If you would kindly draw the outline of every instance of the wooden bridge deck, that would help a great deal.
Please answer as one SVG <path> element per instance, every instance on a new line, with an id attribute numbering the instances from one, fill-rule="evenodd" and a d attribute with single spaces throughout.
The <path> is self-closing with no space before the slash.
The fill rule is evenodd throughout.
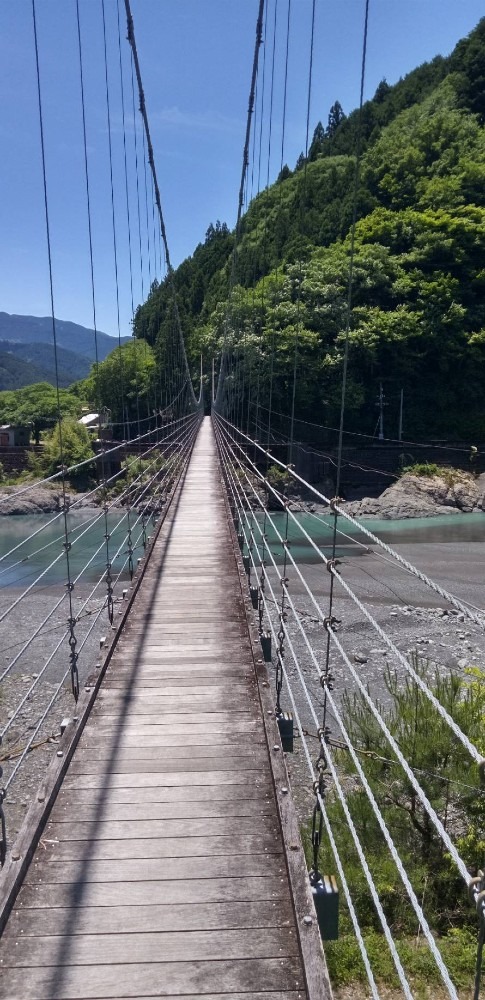
<path id="1" fill-rule="evenodd" d="M 183 485 L 157 541 L 134 604 L 12 912 L 0 946 L 1 975 L 0 996 L 4 1000 L 78 1000 L 82 998 L 215 997 L 225 1000 L 297 1000 L 311 995 L 307 982 L 323 980 L 303 968 L 298 913 L 295 919 L 272 768 L 243 597 L 223 497 L 216 449 L 210 421 L 203 421 Z"/>

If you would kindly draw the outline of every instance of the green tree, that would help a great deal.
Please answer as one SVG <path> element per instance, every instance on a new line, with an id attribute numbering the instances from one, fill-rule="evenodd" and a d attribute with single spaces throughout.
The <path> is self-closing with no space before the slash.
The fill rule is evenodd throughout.
<path id="1" fill-rule="evenodd" d="M 28 424 L 32 426 L 35 443 L 39 443 L 41 432 L 54 426 L 59 417 L 59 409 L 62 416 L 80 416 L 82 407 L 82 400 L 73 393 L 65 389 L 59 390 L 59 399 L 56 389 L 48 383 L 37 383 L 15 391 L 0 392 L 0 421 L 13 423 Z"/>
<path id="2" fill-rule="evenodd" d="M 84 384 L 85 390 L 95 407 L 100 403 L 111 411 L 112 420 L 118 435 L 122 436 L 129 424 L 131 432 L 136 433 L 137 420 L 152 414 L 156 397 L 157 368 L 153 349 L 143 340 L 132 340 L 114 351 L 102 362 L 93 366 L 91 374 Z"/>
<path id="3" fill-rule="evenodd" d="M 377 103 L 381 103 L 387 98 L 391 91 L 391 88 L 384 77 L 380 82 L 373 97 L 373 101 Z"/>
<path id="4" fill-rule="evenodd" d="M 47 476 L 58 472 L 62 465 L 66 468 L 93 458 L 93 454 L 89 434 L 85 426 L 71 417 L 66 417 L 50 432 L 46 440 L 42 454 L 36 461 L 37 467 Z M 77 472 L 69 474 L 71 479 L 83 480 L 93 470 L 94 464 L 93 460 L 93 466 L 84 467 Z"/>
<path id="5" fill-rule="evenodd" d="M 358 747 L 365 772 L 392 836 L 412 876 L 426 882 L 427 906 L 433 915 L 432 928 L 441 932 L 475 919 L 461 878 L 455 870 L 444 845 L 414 787 L 398 763 L 378 723 L 368 710 L 363 696 L 359 693 L 343 698 L 345 725 L 353 745 Z M 472 869 L 481 867 L 485 845 L 483 837 L 485 814 L 485 799 L 480 793 L 480 778 L 476 764 L 417 684 L 410 677 L 404 683 L 388 668 L 384 678 L 390 704 L 378 706 L 382 717 L 445 828 L 449 828 Z M 416 659 L 413 665 L 443 706 L 473 743 L 482 749 L 485 714 L 485 675 L 475 670 L 466 677 L 451 674 L 441 675 Z M 381 836 L 375 817 L 363 795 L 352 801 L 353 812 L 358 804 L 360 811 L 355 813 L 362 841 L 372 855 L 381 850 Z M 342 755 L 342 765 L 353 774 L 353 766 Z"/>
<path id="6" fill-rule="evenodd" d="M 313 134 L 312 141 L 309 150 L 309 161 L 314 161 L 322 154 L 325 140 L 325 130 L 321 122 L 318 122 Z"/>
<path id="7" fill-rule="evenodd" d="M 337 101 L 331 106 L 328 117 L 328 122 L 326 132 L 326 136 L 331 139 L 346 117 L 342 107 L 339 101 Z"/>

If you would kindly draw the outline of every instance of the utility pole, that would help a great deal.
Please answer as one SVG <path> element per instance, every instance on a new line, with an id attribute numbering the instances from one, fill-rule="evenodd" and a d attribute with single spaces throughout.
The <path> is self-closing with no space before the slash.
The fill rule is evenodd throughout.
<path id="1" fill-rule="evenodd" d="M 403 418 L 403 405 L 404 391 L 405 390 L 401 389 L 400 398 L 399 424 L 398 433 L 398 440 L 400 441 L 402 440 Z"/>
<path id="2" fill-rule="evenodd" d="M 382 382 L 380 382 L 379 393 L 379 399 L 377 404 L 379 407 L 379 430 L 378 439 L 383 441 L 384 437 L 384 427 L 383 414 L 385 402 L 385 398 L 384 396 Z"/>

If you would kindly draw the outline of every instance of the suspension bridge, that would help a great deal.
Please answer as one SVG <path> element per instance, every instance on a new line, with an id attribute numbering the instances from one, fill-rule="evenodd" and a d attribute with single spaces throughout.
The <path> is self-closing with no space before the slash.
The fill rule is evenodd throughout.
<path id="1" fill-rule="evenodd" d="M 351 796 L 359 789 L 446 996 L 461 997 L 426 911 L 426 902 L 393 839 L 385 811 L 365 765 L 373 750 L 356 745 L 342 707 L 343 690 L 355 691 L 386 751 L 385 763 L 410 789 L 415 811 L 449 858 L 450 875 L 477 916 L 476 960 L 470 968 L 470 989 L 479 1000 L 485 927 L 483 858 L 464 858 L 456 830 L 431 797 L 422 772 L 405 752 L 362 668 L 351 653 L 341 607 L 343 599 L 392 661 L 399 684 L 415 691 L 463 761 L 463 782 L 455 781 L 457 804 L 462 787 L 480 797 L 485 764 L 476 734 L 467 728 L 417 661 L 404 653 L 390 627 L 352 586 L 338 557 L 340 544 L 359 545 L 408 577 L 431 605 L 439 603 L 481 633 L 485 616 L 463 588 L 456 593 L 408 560 L 348 513 L 338 497 L 345 400 L 345 371 L 335 496 L 327 496 L 294 470 L 295 391 L 299 364 L 298 322 L 294 340 L 294 366 L 286 437 L 271 430 L 273 380 L 265 396 L 258 372 L 244 355 L 247 332 L 236 300 L 238 239 L 248 195 L 248 176 L 263 34 L 269 36 L 264 0 L 259 2 L 230 289 L 217 383 L 204 410 L 203 375 L 194 391 L 166 234 L 130 3 L 124 0 L 129 45 L 121 52 L 121 4 L 116 4 L 121 95 L 138 92 L 142 132 L 134 131 L 137 191 L 145 180 L 145 232 L 155 271 L 164 256 L 171 306 L 163 317 L 164 337 L 148 404 L 142 390 L 139 351 L 130 384 L 119 343 L 120 417 L 108 442 L 100 419 L 97 455 L 69 465 L 64 459 L 60 405 L 60 468 L 42 481 L 60 491 L 60 509 L 0 557 L 0 573 L 18 571 L 18 583 L 0 607 L 0 639 L 5 662 L 0 674 L 9 708 L 1 723 L 1 757 L 0 996 L 6 1000 L 90 1000 L 176 996 L 260 1000 L 326 1000 L 334 995 L 324 948 L 338 937 L 338 907 L 343 908 L 363 966 L 366 994 L 378 998 L 388 986 L 378 981 L 348 867 L 350 849 L 358 860 L 383 945 L 392 960 L 395 995 L 414 996 L 413 986 L 382 890 L 366 852 Z M 36 0 L 32 7 L 54 350 L 56 326 Z M 75 1 L 95 337 L 96 321 L 89 162 L 83 80 L 82 3 Z M 331 540 L 317 541 L 289 493 L 306 494 L 324 508 Z M 79 498 L 68 489 L 72 477 L 85 471 L 94 483 L 82 497 L 97 505 L 78 519 Z M 294 540 L 308 547 L 325 583 L 324 596 L 313 587 Z M 310 847 L 302 845 L 299 796 L 303 783 L 310 803 Z M 113 178 L 108 68 L 105 62 L 111 193 Z M 369 2 L 363 4 L 362 109 Z M 24 780 L 36 755 L 41 761 L 40 785 Z M 297 742 L 301 770 L 288 773 L 287 762 Z M 126 131 L 122 151 L 130 234 Z M 16 799 L 31 787 L 25 815 L 19 818 Z M 112 196 L 114 264 L 120 251 Z M 105 61 L 110 38 L 101 1 Z M 308 102 L 309 110 L 315 5 L 313 1 Z M 296 586 L 311 614 L 303 614 L 293 594 Z M 15 490 L 21 498 L 39 484 L 24 483 Z M 341 759 L 344 750 L 351 761 L 351 783 Z M 35 706 L 35 719 L 26 727 L 26 712 Z M 134 242 L 129 242 L 130 267 L 135 261 Z M 143 217 L 138 197 L 140 248 Z M 156 218 L 160 242 L 150 234 Z"/>

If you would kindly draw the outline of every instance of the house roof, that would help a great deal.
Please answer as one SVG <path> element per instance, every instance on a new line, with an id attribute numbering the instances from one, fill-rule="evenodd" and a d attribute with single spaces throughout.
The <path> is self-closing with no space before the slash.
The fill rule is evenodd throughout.
<path id="1" fill-rule="evenodd" d="M 97 423 L 99 420 L 99 413 L 91 413 L 87 414 L 80 418 L 78 422 L 84 425 L 88 425 L 92 423 Z"/>

